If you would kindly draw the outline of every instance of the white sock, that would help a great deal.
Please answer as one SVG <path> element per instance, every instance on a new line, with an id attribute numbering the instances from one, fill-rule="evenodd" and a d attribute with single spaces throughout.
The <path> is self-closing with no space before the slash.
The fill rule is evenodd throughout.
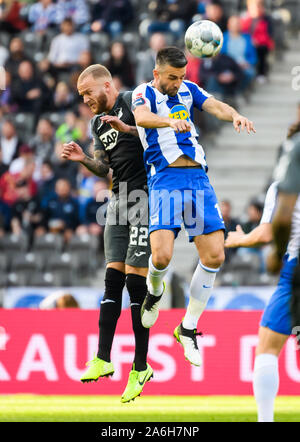
<path id="1" fill-rule="evenodd" d="M 198 321 L 207 304 L 212 292 L 216 274 L 220 269 L 213 269 L 203 266 L 199 259 L 199 262 L 195 271 L 192 278 L 190 288 L 190 297 L 189 302 L 185 316 L 182 324 L 184 328 L 191 330 L 197 328 Z"/>
<path id="2" fill-rule="evenodd" d="M 278 392 L 279 384 L 278 361 L 278 357 L 272 354 L 259 354 L 255 359 L 253 382 L 253 386 L 254 396 L 257 404 L 258 422 L 273 422 L 274 418 L 274 401 Z"/>
<path id="3" fill-rule="evenodd" d="M 169 266 L 168 266 L 164 269 L 160 270 L 155 267 L 152 262 L 152 255 L 150 255 L 149 260 L 149 265 L 147 279 L 147 283 L 148 289 L 150 293 L 151 294 L 155 296 L 159 296 L 162 294 L 163 290 L 163 280 L 169 268 Z"/>

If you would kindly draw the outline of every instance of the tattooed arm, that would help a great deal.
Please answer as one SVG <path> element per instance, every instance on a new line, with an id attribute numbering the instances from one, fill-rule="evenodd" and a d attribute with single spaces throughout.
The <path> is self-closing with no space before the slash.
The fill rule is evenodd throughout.
<path id="1" fill-rule="evenodd" d="M 82 149 L 78 144 L 73 142 L 63 144 L 62 158 L 71 160 L 79 162 L 85 166 L 86 168 L 99 177 L 104 177 L 108 174 L 109 170 L 109 163 L 107 155 L 104 150 L 95 150 L 93 159 L 85 154 Z"/>

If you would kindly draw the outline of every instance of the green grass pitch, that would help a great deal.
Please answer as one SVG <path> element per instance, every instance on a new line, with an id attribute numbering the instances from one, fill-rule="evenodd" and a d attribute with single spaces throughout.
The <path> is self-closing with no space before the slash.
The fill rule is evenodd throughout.
<path id="1" fill-rule="evenodd" d="M 0 422 L 256 422 L 256 406 L 253 396 L 243 396 L 237 397 L 227 396 L 142 396 L 127 404 L 121 404 L 119 396 L 51 396 L 29 395 L 0 395 Z M 275 421 L 288 422 L 300 422 L 300 397 L 288 397 L 278 396 L 275 403 Z"/>

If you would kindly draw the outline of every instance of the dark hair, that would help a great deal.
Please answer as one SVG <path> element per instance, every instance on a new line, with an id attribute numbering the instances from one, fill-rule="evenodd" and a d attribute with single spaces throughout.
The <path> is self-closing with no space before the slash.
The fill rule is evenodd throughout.
<path id="1" fill-rule="evenodd" d="M 167 64 L 173 67 L 178 68 L 182 68 L 186 66 L 187 64 L 187 60 L 185 55 L 183 51 L 179 48 L 170 46 L 171 47 L 165 47 L 158 51 L 156 58 L 156 64 L 159 65 L 163 65 Z"/>
<path id="2" fill-rule="evenodd" d="M 300 132 L 300 122 L 295 122 L 297 123 L 293 123 L 288 129 L 287 139 L 288 138 L 290 138 L 297 133 Z"/>

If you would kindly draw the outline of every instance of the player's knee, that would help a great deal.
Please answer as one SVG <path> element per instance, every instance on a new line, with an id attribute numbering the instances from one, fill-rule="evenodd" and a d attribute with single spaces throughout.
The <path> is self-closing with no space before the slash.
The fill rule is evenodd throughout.
<path id="1" fill-rule="evenodd" d="M 208 254 L 202 258 L 201 259 L 202 264 L 207 267 L 212 268 L 216 268 L 214 269 L 220 268 L 225 260 L 225 255 L 224 250 L 222 250 Z"/>
<path id="2" fill-rule="evenodd" d="M 169 264 L 171 260 L 172 256 L 173 255 L 169 252 L 162 250 L 158 250 L 154 252 L 152 250 L 152 262 L 155 268 L 156 268 L 159 270 L 165 269 Z"/>

